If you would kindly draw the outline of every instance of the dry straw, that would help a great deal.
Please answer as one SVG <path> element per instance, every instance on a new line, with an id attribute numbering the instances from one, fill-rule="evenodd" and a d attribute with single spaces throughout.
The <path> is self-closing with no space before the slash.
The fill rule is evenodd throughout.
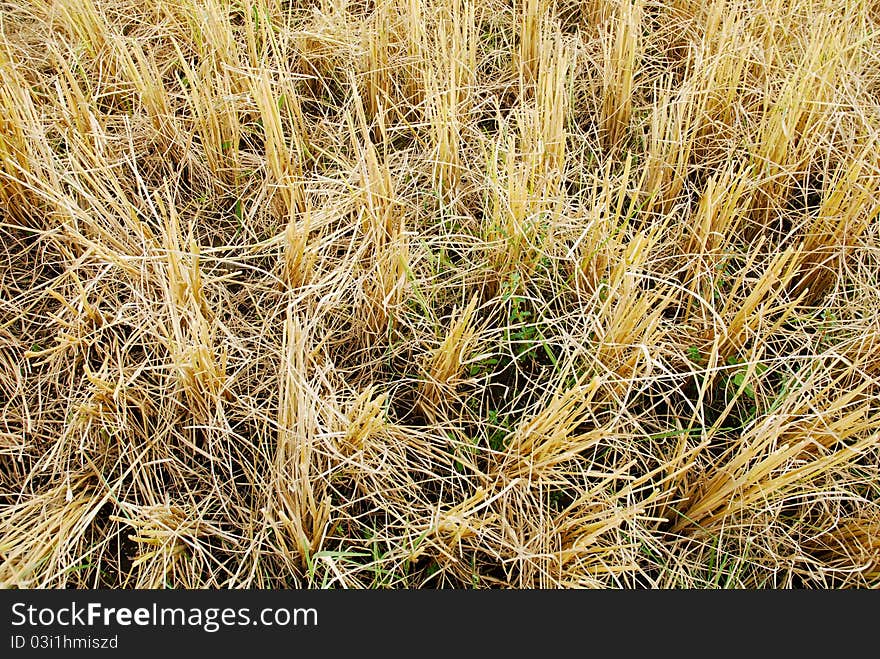
<path id="1" fill-rule="evenodd" d="M 590 0 L 319 0 L 310 3 L 222 0 L 0 0 L 0 585 L 7 587 L 353 588 L 408 587 L 877 587 L 880 583 L 880 229 L 879 13 L 863 0 Z"/>

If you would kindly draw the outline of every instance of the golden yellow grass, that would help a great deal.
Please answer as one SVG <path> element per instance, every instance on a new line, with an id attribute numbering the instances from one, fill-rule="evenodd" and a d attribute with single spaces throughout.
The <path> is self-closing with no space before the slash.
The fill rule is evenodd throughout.
<path id="1" fill-rule="evenodd" d="M 0 585 L 7 587 L 217 588 L 878 587 L 880 577 L 880 6 L 868 0 L 310 0 L 0 0 Z"/>

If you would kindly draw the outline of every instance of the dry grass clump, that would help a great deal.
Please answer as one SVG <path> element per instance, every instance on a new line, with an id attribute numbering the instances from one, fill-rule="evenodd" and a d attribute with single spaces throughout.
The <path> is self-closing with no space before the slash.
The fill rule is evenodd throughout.
<path id="1" fill-rule="evenodd" d="M 376 0 L 136 0 L 0 0 L 0 584 L 6 587 L 355 588 L 402 587 L 877 587 L 880 576 L 880 14 L 862 0 L 589 0 Z"/>

